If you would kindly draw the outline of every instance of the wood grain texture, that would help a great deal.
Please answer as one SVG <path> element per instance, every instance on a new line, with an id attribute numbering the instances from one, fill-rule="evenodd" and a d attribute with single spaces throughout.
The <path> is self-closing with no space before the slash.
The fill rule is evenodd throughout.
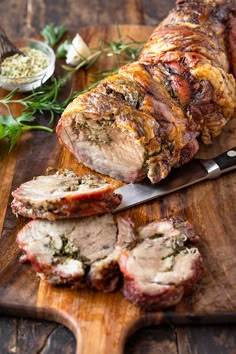
<path id="1" fill-rule="evenodd" d="M 1 24 L 10 38 L 19 38 L 22 36 L 38 35 L 42 28 L 47 24 L 52 22 L 58 25 L 64 24 L 69 30 L 76 30 L 84 26 L 119 24 L 155 25 L 161 21 L 167 14 L 170 9 L 175 6 L 175 0 L 121 0 L 117 1 L 97 0 L 60 0 L 56 1 L 44 0 L 0 0 L 0 14 L 8 14 L 1 17 Z"/>
<path id="2" fill-rule="evenodd" d="M 124 354 L 129 353 L 135 353 L 139 354 L 143 353 L 158 354 L 168 353 L 169 354 L 177 354 L 178 352 L 176 342 L 176 335 L 174 327 L 166 326 L 162 326 L 158 328 L 153 326 L 138 331 L 137 334 L 130 336 L 130 337 L 125 346 Z"/>
<path id="3" fill-rule="evenodd" d="M 82 26 L 95 26 L 99 24 L 131 23 L 154 25 L 166 15 L 168 10 L 175 5 L 175 0 L 145 0 L 141 1 L 123 0 L 116 2 L 108 0 L 91 1 L 69 0 L 57 0 L 56 2 L 43 0 L 0 0 L 1 24 L 11 39 L 23 36 L 38 35 L 39 30 L 46 24 L 52 21 L 57 24 L 66 23 L 70 29 L 76 30 Z M 171 330 L 176 336 L 163 332 L 162 327 L 149 327 L 141 330 L 132 336 L 125 347 L 125 354 L 158 353 L 170 353 L 170 346 L 176 345 L 176 353 L 184 354 L 188 353 L 231 354 L 235 352 L 236 326 L 224 325 L 218 326 L 215 330 L 204 323 L 194 329 L 192 326 L 179 330 L 179 326 L 172 325 Z M 34 354 L 38 353 L 51 354 L 70 354 L 75 351 L 75 343 L 73 335 L 61 326 L 45 321 L 0 317 L 0 342 L 1 354 L 17 353 Z M 14 228 L 16 221 L 9 213 L 9 189 L 13 180 L 12 190 L 19 182 L 31 177 L 34 173 L 30 169 L 30 163 L 25 172 L 18 169 L 24 166 L 23 157 L 30 148 L 27 158 L 35 160 L 34 150 L 40 155 L 40 149 L 36 148 L 30 132 L 22 140 L 15 151 L 9 156 L 5 155 L 7 145 L 1 143 L 0 151 L 5 160 L 3 169 L 0 161 L 0 194 L 1 198 L 0 219 L 0 230 L 3 223 L 3 217 L 7 210 L 3 236 L 8 238 Z M 183 211 L 182 200 L 193 197 L 189 191 L 185 198 L 181 191 L 180 197 L 176 198 L 176 202 L 171 198 L 160 200 L 160 206 L 152 203 L 147 206 L 147 215 L 151 215 L 152 209 L 156 216 L 164 215 L 166 211 L 182 215 Z M 204 201 L 199 207 L 196 198 L 199 192 L 197 188 L 194 195 L 193 208 L 189 205 L 186 209 L 191 218 L 195 218 L 195 226 L 200 231 L 205 231 L 204 221 L 208 221 L 207 214 L 203 217 L 205 209 Z M 201 157 L 210 157 L 219 152 L 226 146 L 230 146 L 227 140 L 228 134 L 226 132 L 226 141 L 218 139 L 211 148 L 201 147 Z M 59 157 L 58 164 L 77 163 L 62 150 L 60 154 L 56 151 L 50 151 L 51 159 Z M 230 198 L 232 202 L 235 189 L 235 177 L 228 182 L 228 176 L 220 192 L 232 188 Z M 233 209 L 230 201 L 230 206 L 224 208 L 218 217 L 219 208 L 214 208 L 215 215 L 214 219 L 221 217 L 226 218 L 225 212 Z M 144 220 L 148 216 L 134 208 L 129 214 L 134 215 L 138 212 Z M 235 126 L 228 128 L 230 137 L 235 136 Z M 40 172 L 41 167 L 34 161 L 34 167 Z M 21 161 L 17 164 L 16 174 L 14 165 L 21 156 Z M 27 276 L 33 276 L 35 282 L 34 273 L 25 272 Z M 223 235 L 227 234 L 228 227 L 223 228 Z M 202 196 L 206 199 L 210 196 L 205 188 L 206 195 Z M 233 216 L 225 220 L 230 223 Z M 5 255 L 3 251 L 2 255 L 5 261 Z M 215 189 L 217 194 L 218 182 Z M 212 249 L 215 244 L 212 240 Z M 3 265 L 0 258 L 0 267 Z M 117 10 L 118 5 L 112 3 L 120 3 Z M 13 310 L 12 316 L 16 315 Z M 228 204 L 226 198 L 224 203 Z M 22 150 L 27 143 L 26 148 Z"/>
<path id="4" fill-rule="evenodd" d="M 129 338 L 126 344 L 124 354 L 129 354 L 133 353 L 138 354 L 146 353 L 153 354 L 161 354 L 165 353 L 172 354 L 210 354 L 214 353 L 225 354 L 234 354 L 236 346 L 236 325 L 229 325 L 225 331 L 222 331 L 222 326 L 212 325 L 204 326 L 162 326 L 158 328 L 153 326 L 141 330 Z"/>
<path id="5" fill-rule="evenodd" d="M 80 174 L 88 171 L 64 148 L 59 145 L 56 135 L 43 132 L 28 132 L 18 143 L 11 158 L 4 158 L 1 162 L 2 177 L 5 188 L 5 218 L 0 244 L 1 275 L 0 280 L 0 309 L 6 313 L 50 319 L 63 323 L 71 329 L 76 336 L 78 353 L 96 353 L 99 347 L 99 353 L 122 353 L 126 337 L 139 327 L 170 322 L 176 325 L 186 323 L 234 321 L 236 310 L 236 298 L 235 294 L 236 272 L 232 271 L 236 265 L 234 254 L 236 243 L 235 236 L 235 174 L 231 173 L 213 181 L 208 181 L 141 206 L 135 207 L 120 214 L 130 216 L 138 226 L 163 217 L 177 216 L 188 219 L 201 237 L 199 248 L 203 255 L 205 266 L 205 274 L 192 293 L 184 298 L 178 306 L 166 312 L 144 313 L 126 300 L 120 293 L 106 294 L 85 290 L 74 290 L 54 287 L 39 281 L 29 264 L 19 264 L 19 251 L 15 242 L 16 235 L 27 220 L 19 216 L 17 220 L 10 210 L 10 192 L 22 183 L 36 175 L 43 174 L 47 167 L 70 167 Z M 205 158 L 216 155 L 225 149 L 236 145 L 235 133 L 236 123 L 232 121 L 210 147 L 201 146 L 198 156 Z M 110 40 L 116 37 L 116 27 L 83 28 L 81 35 L 93 47 L 99 37 Z M 80 89 L 88 83 L 91 71 L 108 68 L 111 63 L 107 60 L 97 64 L 90 72 L 79 72 L 73 80 L 74 89 Z M 121 33 L 143 40 L 147 38 L 152 31 L 152 27 L 128 26 L 121 26 Z M 161 348 L 169 347 L 169 352 L 174 353 L 176 348 L 172 340 L 165 341 Z M 16 114 L 19 107 L 12 108 Z M 115 185 L 120 183 L 111 179 Z"/>
<path id="6" fill-rule="evenodd" d="M 63 348 L 63 353 L 68 354 L 73 354 L 75 351 L 75 339 L 69 330 L 52 322 L 48 321 L 40 322 L 42 321 L 37 321 L 21 319 L 15 319 L 4 317 L 3 316 L 2 321 L 4 320 L 6 326 L 2 326 L 0 330 L 0 342 L 1 354 L 7 354 L 11 353 L 22 354 L 20 353 L 29 354 L 35 353 L 52 354 L 58 354 L 58 348 Z"/>

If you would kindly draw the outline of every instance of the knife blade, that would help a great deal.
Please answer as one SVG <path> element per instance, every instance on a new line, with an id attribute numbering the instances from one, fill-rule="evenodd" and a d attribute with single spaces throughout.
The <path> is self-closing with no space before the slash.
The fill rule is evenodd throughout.
<path id="1" fill-rule="evenodd" d="M 218 177 L 222 174 L 236 169 L 236 147 L 235 147 L 211 159 L 204 160 L 202 159 L 194 159 L 180 167 L 173 169 L 168 176 L 157 184 L 151 184 L 151 182 L 146 180 L 140 183 L 131 183 L 119 188 L 115 190 L 115 193 L 122 195 L 122 202 L 112 213 L 116 213 L 131 207 L 154 199 L 173 192 L 187 187 L 202 181 L 209 179 L 213 179 Z"/>

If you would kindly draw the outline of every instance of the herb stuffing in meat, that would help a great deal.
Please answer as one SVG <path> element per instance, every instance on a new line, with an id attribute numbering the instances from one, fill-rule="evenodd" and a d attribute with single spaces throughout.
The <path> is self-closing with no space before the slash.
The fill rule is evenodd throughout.
<path id="1" fill-rule="evenodd" d="M 18 233 L 17 242 L 24 255 L 22 261 L 30 261 L 39 276 L 44 280 L 55 285 L 68 285 L 72 287 L 82 287 L 87 285 L 100 291 L 107 292 L 115 291 L 122 286 L 123 295 L 130 301 L 146 310 L 153 310 L 176 305 L 191 288 L 202 273 L 202 258 L 197 248 L 192 246 L 199 240 L 189 223 L 171 219 L 153 222 L 141 228 L 136 232 L 132 221 L 127 218 L 118 217 L 116 221 L 111 214 L 105 214 L 101 216 L 93 216 L 77 219 L 51 221 L 45 220 L 35 220 L 30 222 Z"/>
<path id="2" fill-rule="evenodd" d="M 202 262 L 202 258 L 197 248 L 192 246 L 198 241 L 198 237 L 194 233 L 190 223 L 172 219 L 153 222 L 138 229 L 138 243 L 132 248 L 123 250 L 119 259 L 119 263 L 121 271 L 124 277 L 123 295 L 132 302 L 147 310 L 152 310 L 169 307 L 177 304 L 190 289 L 202 273 L 203 267 Z"/>
<path id="3" fill-rule="evenodd" d="M 12 203 L 12 209 L 15 214 L 19 214 L 33 219 L 38 218 L 53 220 L 62 218 L 81 217 L 110 212 L 120 204 L 121 200 L 121 196 L 117 194 L 113 193 L 114 188 L 103 179 L 90 174 L 80 177 L 71 170 L 65 169 L 50 172 L 48 175 L 36 177 L 32 180 L 23 184 L 12 193 L 14 199 Z"/>
<path id="4" fill-rule="evenodd" d="M 92 287 L 105 292 L 114 291 L 120 283 L 121 277 L 118 262 L 119 256 L 123 248 L 128 244 L 133 242 L 134 236 L 133 232 L 126 233 L 125 230 L 130 225 L 130 221 L 120 218 L 115 222 L 112 214 L 105 214 L 101 216 L 92 216 L 79 219 L 59 220 L 55 221 L 41 220 L 40 219 L 29 222 L 17 235 L 17 243 L 24 254 L 22 258 L 23 262 L 29 260 L 39 276 L 50 283 L 57 285 L 67 284 L 73 287 L 81 287 L 87 284 Z"/>

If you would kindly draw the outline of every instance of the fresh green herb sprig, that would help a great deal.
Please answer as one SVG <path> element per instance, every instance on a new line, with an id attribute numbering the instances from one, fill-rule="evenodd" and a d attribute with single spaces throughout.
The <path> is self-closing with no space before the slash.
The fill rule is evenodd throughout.
<path id="1" fill-rule="evenodd" d="M 49 113 L 50 117 L 49 126 L 53 121 L 56 114 L 61 114 L 71 99 L 71 92 L 64 102 L 59 102 L 58 99 L 61 87 L 64 86 L 67 80 L 71 78 L 71 74 L 68 74 L 58 79 L 57 80 L 54 76 L 51 80 L 51 84 L 46 84 L 42 85 L 39 89 L 34 90 L 31 94 L 22 98 L 14 98 L 14 95 L 17 91 L 17 89 L 12 91 L 7 94 L 4 98 L 0 99 L 0 103 L 6 106 L 10 113 L 10 104 L 15 103 L 22 104 L 24 108 L 22 113 L 30 112 L 33 117 L 38 113 L 42 114 Z"/>
<path id="2" fill-rule="evenodd" d="M 29 130 L 37 129 L 53 132 L 53 130 L 49 127 L 38 125 L 32 125 L 24 124 L 35 121 L 37 114 L 45 114 L 49 113 L 50 117 L 49 124 L 50 126 L 53 122 L 56 114 L 61 114 L 72 98 L 72 91 L 64 102 L 59 102 L 58 97 L 60 92 L 60 88 L 65 85 L 68 79 L 72 77 L 70 73 L 58 79 L 52 78 L 50 85 L 43 84 L 40 88 L 35 90 L 28 96 L 21 98 L 14 98 L 14 94 L 18 91 L 14 90 L 8 93 L 4 98 L 0 99 L 0 104 L 2 104 L 8 109 L 8 115 L 0 115 L 0 140 L 7 137 L 9 141 L 9 150 L 11 151 L 20 136 L 24 131 Z M 24 107 L 20 116 L 14 119 L 10 107 L 14 103 L 20 104 Z"/>
<path id="3" fill-rule="evenodd" d="M 9 140 L 9 151 L 12 151 L 13 148 L 21 134 L 26 131 L 31 130 L 43 130 L 51 133 L 54 131 L 50 128 L 45 126 L 24 124 L 34 121 L 35 118 L 30 114 L 26 112 L 24 112 L 21 116 L 15 119 L 13 118 L 11 114 L 7 115 L 1 115 L 0 118 L 0 140 L 6 138 Z"/>
<path id="4" fill-rule="evenodd" d="M 42 35 L 46 40 L 51 47 L 54 47 L 61 39 L 65 32 L 65 26 L 63 25 L 57 26 L 53 23 L 50 23 L 43 28 L 41 32 Z"/>

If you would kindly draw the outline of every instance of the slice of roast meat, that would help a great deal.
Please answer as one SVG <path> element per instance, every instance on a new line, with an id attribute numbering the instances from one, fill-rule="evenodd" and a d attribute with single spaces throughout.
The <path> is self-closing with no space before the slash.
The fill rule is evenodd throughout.
<path id="1" fill-rule="evenodd" d="M 182 299 L 183 295 L 189 291 L 202 272 L 202 258 L 198 250 L 193 245 L 199 240 L 189 223 L 172 219 L 151 223 L 134 231 L 134 225 L 130 219 L 119 217 L 115 220 L 111 213 L 77 219 L 72 219 L 51 221 L 38 219 L 28 223 L 17 235 L 17 242 L 23 253 L 22 261 L 30 261 L 40 278 L 54 285 L 67 285 L 73 287 L 82 287 L 86 285 L 104 292 L 110 292 L 119 288 L 123 284 L 123 293 L 126 298 L 146 310 L 150 310 L 168 307 L 176 304 Z"/>
<path id="2" fill-rule="evenodd" d="M 193 229 L 189 223 L 172 219 L 154 222 L 138 229 L 138 243 L 132 248 L 123 250 L 119 259 L 120 269 L 124 276 L 123 295 L 132 302 L 147 310 L 159 309 L 175 305 L 182 299 L 183 295 L 189 291 L 202 272 L 202 258 L 197 248 L 191 246 L 198 241 L 198 237 L 194 235 Z"/>
<path id="3" fill-rule="evenodd" d="M 109 292 L 115 290 L 121 282 L 120 272 L 119 267 L 119 258 L 122 250 L 131 247 L 136 241 L 136 235 L 134 231 L 134 225 L 129 218 L 117 217 L 116 221 L 118 233 L 116 243 L 114 249 L 106 257 L 99 259 L 92 263 L 87 277 L 89 283 L 95 288 L 102 291 Z M 117 276 L 113 275 L 117 274 Z"/>
<path id="4" fill-rule="evenodd" d="M 105 79 L 91 91 L 79 96 L 67 106 L 57 126 L 57 132 L 60 142 L 66 146 L 80 162 L 94 170 L 125 182 L 134 182 L 148 177 L 152 183 L 156 183 L 167 176 L 171 169 L 189 161 L 198 151 L 198 139 L 209 145 L 215 137 L 219 135 L 227 122 L 233 118 L 236 106 L 236 90 L 235 79 L 229 70 L 236 71 L 235 57 L 236 7 L 235 0 L 222 1 L 208 0 L 178 0 L 177 5 L 157 27 L 145 45 L 137 61 L 122 67 L 117 74 Z"/>
<path id="5" fill-rule="evenodd" d="M 103 179 L 90 174 L 80 177 L 71 170 L 65 169 L 63 170 L 52 171 L 49 175 L 35 177 L 34 179 L 23 184 L 17 189 L 12 194 L 14 198 L 12 202 L 12 209 L 13 213 L 32 218 L 41 218 L 51 220 L 63 218 L 81 217 L 110 212 L 120 204 L 121 200 L 121 196 L 113 193 L 114 189 L 111 184 L 108 183 Z"/>
<path id="6" fill-rule="evenodd" d="M 116 224 L 112 214 L 105 214 L 101 216 L 92 216 L 79 219 L 72 219 L 51 221 L 38 219 L 30 222 L 17 234 L 17 243 L 24 254 L 22 258 L 23 261 L 29 260 L 39 276 L 50 283 L 58 285 L 65 284 L 75 287 L 81 287 L 86 284 L 99 290 L 106 292 L 115 290 L 120 282 L 121 276 L 118 264 L 118 258 L 123 247 L 128 243 L 133 241 L 134 235 L 131 231 L 125 233 L 125 228 L 129 229 L 130 221 L 119 218 Z"/>

